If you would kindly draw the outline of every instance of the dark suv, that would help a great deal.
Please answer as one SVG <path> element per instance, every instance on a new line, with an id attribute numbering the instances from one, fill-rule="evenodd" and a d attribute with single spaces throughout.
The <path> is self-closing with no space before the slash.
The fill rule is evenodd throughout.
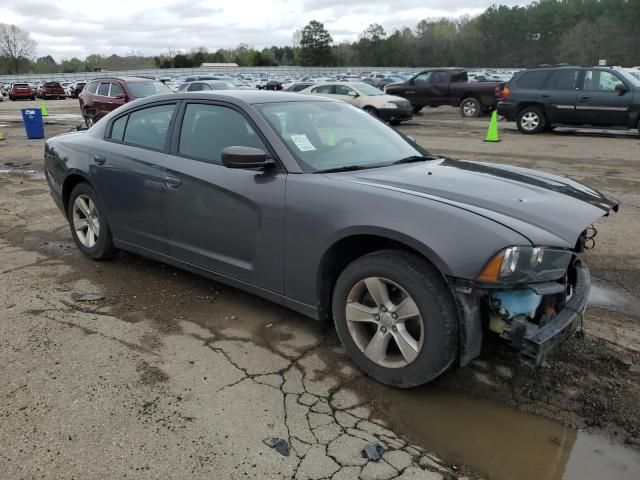
<path id="1" fill-rule="evenodd" d="M 79 96 L 80 106 L 86 124 L 89 128 L 98 120 L 125 103 L 137 99 L 163 93 L 172 93 L 171 89 L 159 81 L 136 77 L 99 78 L 87 84 Z"/>
<path id="2" fill-rule="evenodd" d="M 539 133 L 559 125 L 583 126 L 600 128 L 609 127 L 640 128 L 640 80 L 621 68 L 603 67 L 551 66 L 525 70 L 516 74 L 503 90 L 503 100 L 498 104 L 497 111 L 509 121 L 516 121 L 518 129 L 525 134 Z"/>

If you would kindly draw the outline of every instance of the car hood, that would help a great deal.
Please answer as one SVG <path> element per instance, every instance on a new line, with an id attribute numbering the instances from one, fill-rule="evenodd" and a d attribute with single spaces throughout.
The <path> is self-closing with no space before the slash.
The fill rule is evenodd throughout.
<path id="1" fill-rule="evenodd" d="M 573 248 L 582 232 L 594 221 L 618 209 L 618 203 L 607 198 L 598 192 L 569 179 L 529 169 L 495 164 L 443 159 L 346 173 L 332 174 L 332 178 L 423 197 L 470 211 L 488 218 L 516 231 L 536 245 Z"/>

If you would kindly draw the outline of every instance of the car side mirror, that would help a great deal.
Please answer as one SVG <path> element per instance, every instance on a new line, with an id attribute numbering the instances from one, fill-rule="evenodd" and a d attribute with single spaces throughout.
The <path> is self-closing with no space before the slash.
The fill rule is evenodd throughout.
<path id="1" fill-rule="evenodd" d="M 127 95 L 124 93 L 120 93 L 115 96 L 116 99 L 122 99 L 126 101 L 127 99 Z"/>
<path id="2" fill-rule="evenodd" d="M 276 163 L 263 150 L 251 147 L 235 146 L 225 147 L 221 152 L 222 164 L 228 168 L 243 169 L 268 168 Z"/>
<path id="3" fill-rule="evenodd" d="M 350 91 L 349 90 L 348 95 L 354 98 L 357 98 L 359 96 L 356 92 L 352 91 Z"/>
<path id="4" fill-rule="evenodd" d="M 615 86 L 615 91 L 618 92 L 619 95 L 624 95 L 628 90 L 625 84 L 621 83 L 620 83 Z"/>

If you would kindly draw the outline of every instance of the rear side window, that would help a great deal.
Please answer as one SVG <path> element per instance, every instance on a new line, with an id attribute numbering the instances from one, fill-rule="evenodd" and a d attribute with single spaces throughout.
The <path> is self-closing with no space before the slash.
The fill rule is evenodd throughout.
<path id="1" fill-rule="evenodd" d="M 119 141 L 123 141 L 125 129 L 126 124 L 128 119 L 128 115 L 119 118 L 113 122 L 111 132 L 110 138 Z"/>
<path id="2" fill-rule="evenodd" d="M 131 113 L 125 129 L 123 141 L 128 144 L 159 150 L 163 149 L 166 137 L 174 112 L 175 108 L 174 104 L 145 108 Z"/>
<path id="3" fill-rule="evenodd" d="M 579 71 L 577 70 L 566 70 L 558 70 L 552 73 L 549 79 L 546 84 L 545 89 L 556 90 L 571 90 L 575 89 Z"/>
<path id="4" fill-rule="evenodd" d="M 108 96 L 109 93 L 110 83 L 106 82 L 107 83 L 101 83 L 98 89 L 97 94 L 103 96 Z"/>
<path id="5" fill-rule="evenodd" d="M 221 164 L 221 151 L 225 148 L 231 146 L 241 146 L 257 148 L 267 151 L 263 143 L 251 126 L 241 114 L 230 108 L 215 105 L 195 104 L 188 104 L 186 108 L 180 134 L 179 154 L 191 157 L 211 163 Z"/>
<path id="6" fill-rule="evenodd" d="M 551 72 L 547 70 L 532 70 L 524 73 L 518 78 L 516 83 L 519 88 L 526 89 L 540 89 L 543 85 Z"/>
<path id="7" fill-rule="evenodd" d="M 90 93 L 95 95 L 98 88 L 99 82 L 91 82 L 86 86 L 86 90 Z"/>

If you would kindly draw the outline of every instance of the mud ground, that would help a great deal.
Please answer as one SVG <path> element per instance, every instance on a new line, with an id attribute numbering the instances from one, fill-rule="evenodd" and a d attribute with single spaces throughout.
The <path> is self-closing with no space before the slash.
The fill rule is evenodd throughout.
<path id="1" fill-rule="evenodd" d="M 451 438 L 468 434 L 455 421 L 450 394 L 462 397 L 465 408 L 487 404 L 509 407 L 604 436 L 633 450 L 640 449 L 640 266 L 640 135 L 628 133 L 560 131 L 532 137 L 517 133 L 513 124 L 501 124 L 501 143 L 482 143 L 487 120 L 461 120 L 453 109 L 428 109 L 400 128 L 434 153 L 456 157 L 508 163 L 560 173 L 591 185 L 623 203 L 620 213 L 599 223 L 596 248 L 586 253 L 598 293 L 584 319 L 586 339 L 571 339 L 542 369 L 530 370 L 515 363 L 509 349 L 497 342 L 487 342 L 482 357 L 466 369 L 450 371 L 435 383 L 404 396 L 379 385 L 359 373 L 345 355 L 330 325 L 317 324 L 295 313 L 239 291 L 125 252 L 106 262 L 89 262 L 77 252 L 63 217 L 50 200 L 42 172 L 42 140 L 25 141 L 22 125 L 2 119 L 31 102 L 0 102 L 0 128 L 7 139 L 0 141 L 0 360 L 0 467 L 7 478 L 215 478 L 454 478 L 461 476 L 504 478 L 470 455 L 452 453 L 443 442 L 425 435 L 420 410 L 430 396 L 444 394 L 434 405 L 451 418 Z M 381 442 L 388 450 L 381 462 L 366 462 L 359 451 L 369 440 Z M 266 437 L 284 438 L 293 446 L 287 458 L 261 443 Z M 76 113 L 77 101 L 46 102 L 50 113 Z M 67 119 L 45 127 L 47 136 L 70 130 L 77 121 Z M 504 410 L 486 411 L 498 421 Z"/>

